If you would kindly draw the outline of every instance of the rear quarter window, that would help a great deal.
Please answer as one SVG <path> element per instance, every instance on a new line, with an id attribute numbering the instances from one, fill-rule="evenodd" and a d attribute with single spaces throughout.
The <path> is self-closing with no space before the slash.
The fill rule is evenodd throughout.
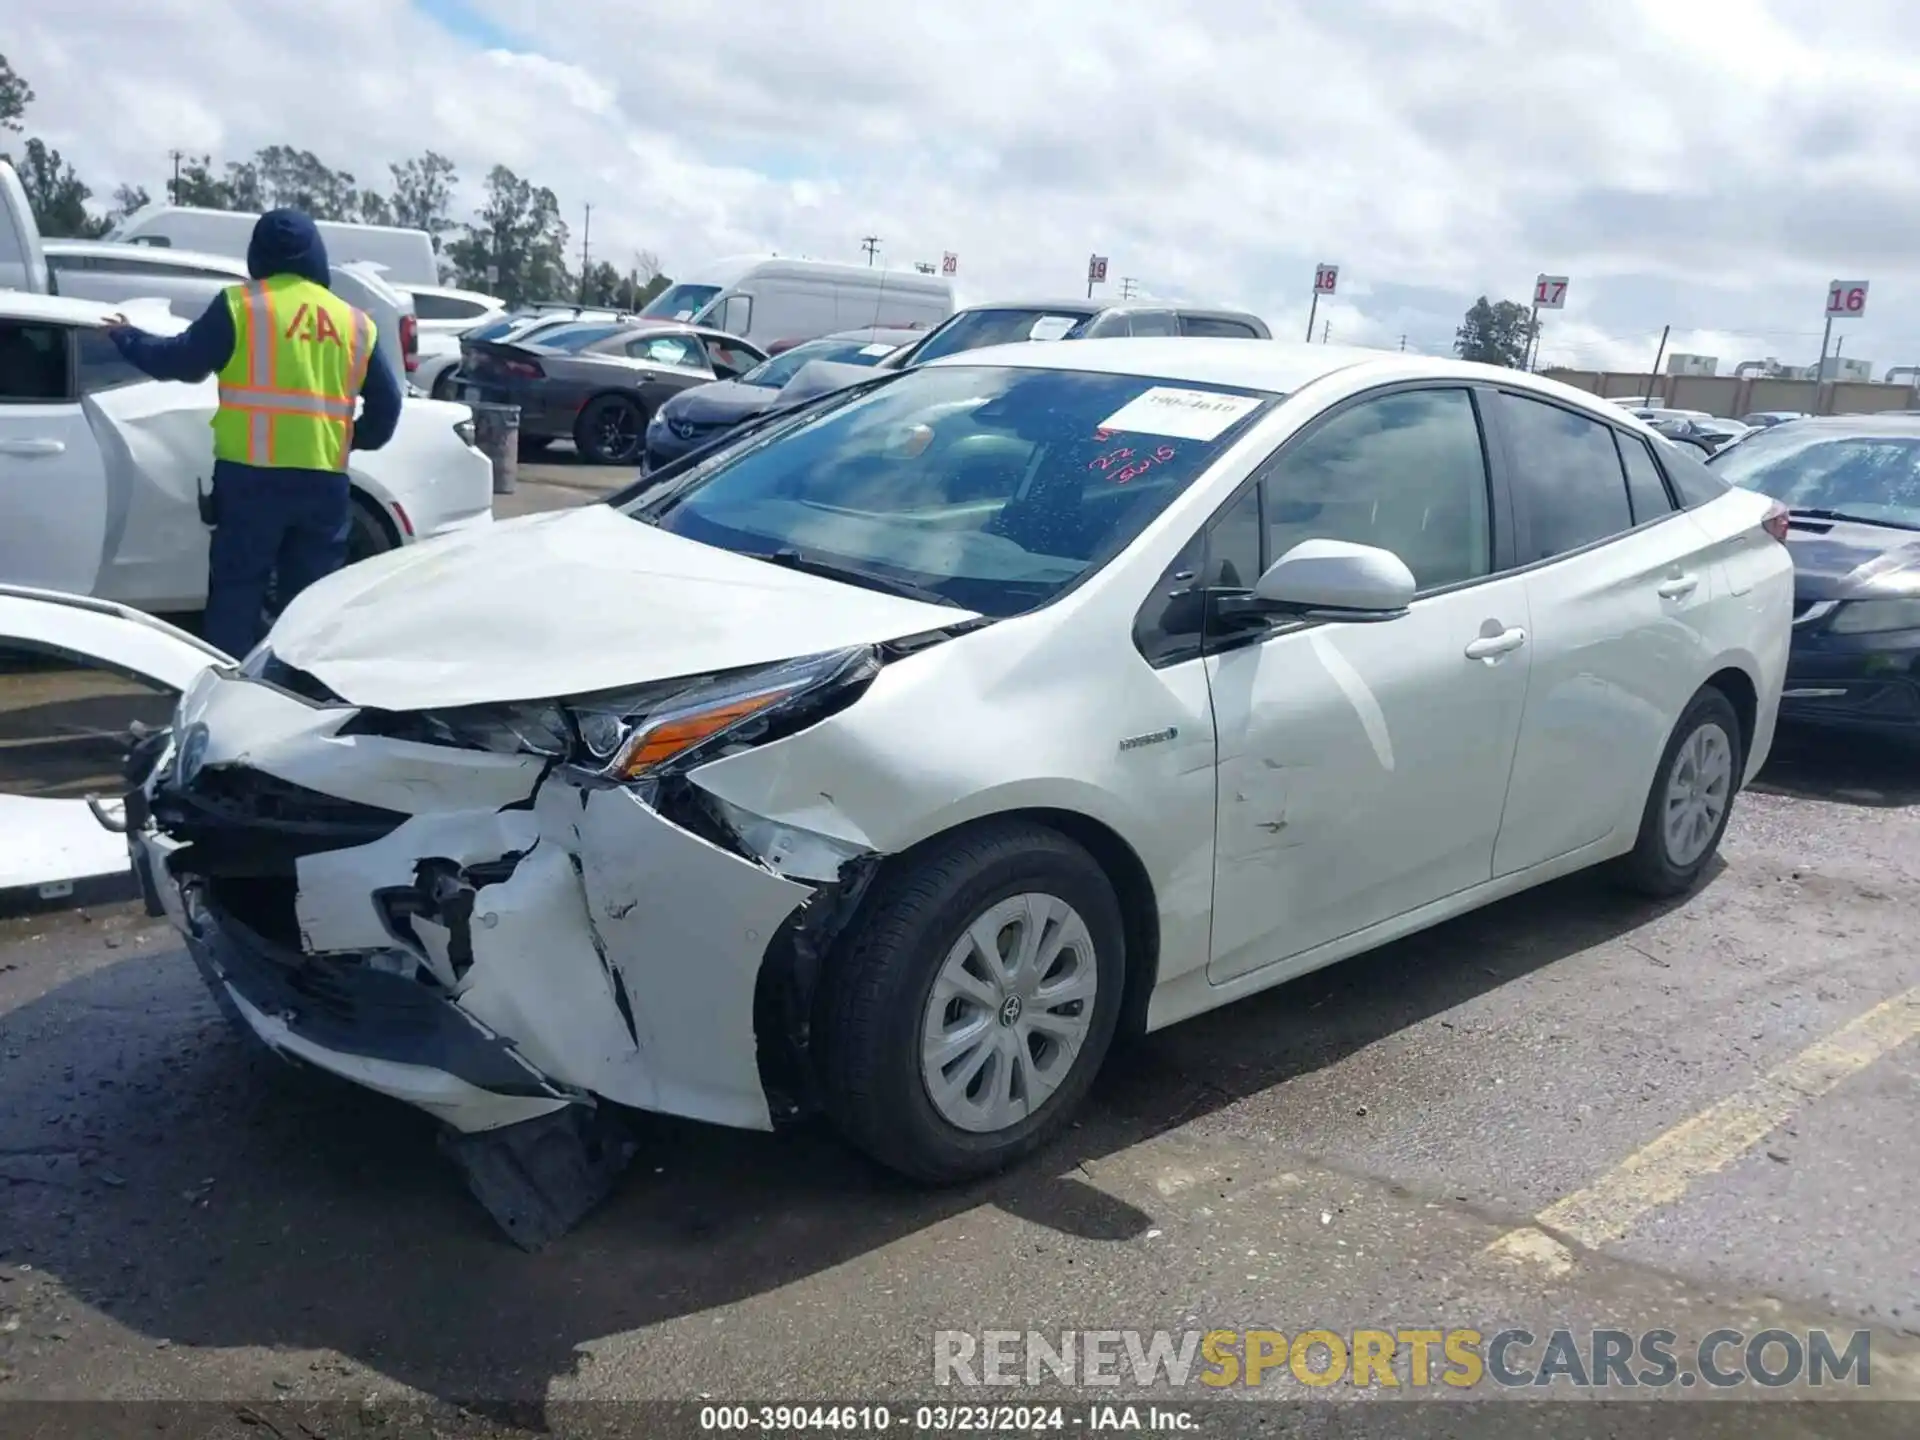
<path id="1" fill-rule="evenodd" d="M 1682 509 L 1692 509 L 1707 504 L 1725 494 L 1733 488 L 1696 455 L 1688 453 L 1696 448 L 1686 444 L 1663 440 L 1656 444 L 1659 461 Z"/>

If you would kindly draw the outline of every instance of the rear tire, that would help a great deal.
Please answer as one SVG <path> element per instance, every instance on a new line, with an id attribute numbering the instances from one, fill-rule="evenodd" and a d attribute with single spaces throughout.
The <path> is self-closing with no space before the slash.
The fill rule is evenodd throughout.
<path id="1" fill-rule="evenodd" d="M 398 540 L 371 503 L 355 491 L 351 503 L 346 563 L 350 565 L 397 547 Z"/>
<path id="2" fill-rule="evenodd" d="M 937 846 L 883 878 L 853 930 L 844 938 L 824 985 L 816 1019 L 822 1087 L 828 1112 L 849 1141 L 886 1167 L 925 1184 L 950 1184 L 999 1170 L 1043 1146 L 1066 1125 L 1084 1098 L 1112 1042 L 1125 991 L 1124 927 L 1112 884 L 1090 854 L 1058 832 L 1035 823 L 1012 821 L 982 826 Z M 995 955 L 970 942 L 978 927 Z"/>
<path id="3" fill-rule="evenodd" d="M 1630 887 L 1654 898 L 1672 898 L 1693 890 L 1718 851 L 1745 768 L 1740 725 L 1733 705 L 1719 689 L 1709 686 L 1698 692 L 1683 713 L 1666 746 L 1647 799 L 1635 848 L 1619 863 L 1620 878 Z"/>
<path id="4" fill-rule="evenodd" d="M 589 403 L 576 421 L 575 442 L 580 455 L 591 463 L 606 465 L 637 464 L 642 452 L 648 416 L 636 401 L 622 395 L 603 395 Z"/>
<path id="5" fill-rule="evenodd" d="M 430 389 L 430 397 L 437 400 L 450 401 L 454 398 L 454 390 L 457 383 L 456 375 L 457 366 L 449 366 L 436 377 Z"/>

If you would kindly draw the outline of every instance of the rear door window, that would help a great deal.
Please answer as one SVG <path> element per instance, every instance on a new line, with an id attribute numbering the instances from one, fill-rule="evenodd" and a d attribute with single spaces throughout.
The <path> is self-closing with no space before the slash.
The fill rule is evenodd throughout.
<path id="1" fill-rule="evenodd" d="M 1497 397 L 1507 436 L 1513 481 L 1523 500 L 1529 531 L 1523 562 L 1544 560 L 1603 540 L 1633 528 L 1634 522 L 1623 466 L 1609 426 L 1558 405 L 1503 392 Z"/>

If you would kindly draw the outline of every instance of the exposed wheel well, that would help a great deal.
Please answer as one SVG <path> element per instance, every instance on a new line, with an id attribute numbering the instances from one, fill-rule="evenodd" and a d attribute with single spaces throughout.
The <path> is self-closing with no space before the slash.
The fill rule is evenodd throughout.
<path id="1" fill-rule="evenodd" d="M 1744 671 L 1736 667 L 1728 667 L 1711 676 L 1706 683 L 1706 687 L 1716 688 L 1729 700 L 1739 721 L 1742 764 L 1751 755 L 1756 730 L 1758 697 L 1754 683 Z"/>

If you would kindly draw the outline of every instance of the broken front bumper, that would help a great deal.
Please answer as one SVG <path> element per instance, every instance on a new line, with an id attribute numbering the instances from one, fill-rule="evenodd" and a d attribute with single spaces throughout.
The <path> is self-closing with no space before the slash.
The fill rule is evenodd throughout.
<path id="1" fill-rule="evenodd" d="M 135 866 L 231 1015 L 276 1050 L 428 1111 L 469 1135 L 601 1101 L 741 1127 L 769 1129 L 773 1117 L 762 1075 L 763 968 L 770 949 L 825 886 L 796 882 L 665 817 L 633 789 L 604 786 L 536 759 L 339 732 L 356 711 L 211 670 L 184 696 L 174 729 L 129 806 Z"/>

